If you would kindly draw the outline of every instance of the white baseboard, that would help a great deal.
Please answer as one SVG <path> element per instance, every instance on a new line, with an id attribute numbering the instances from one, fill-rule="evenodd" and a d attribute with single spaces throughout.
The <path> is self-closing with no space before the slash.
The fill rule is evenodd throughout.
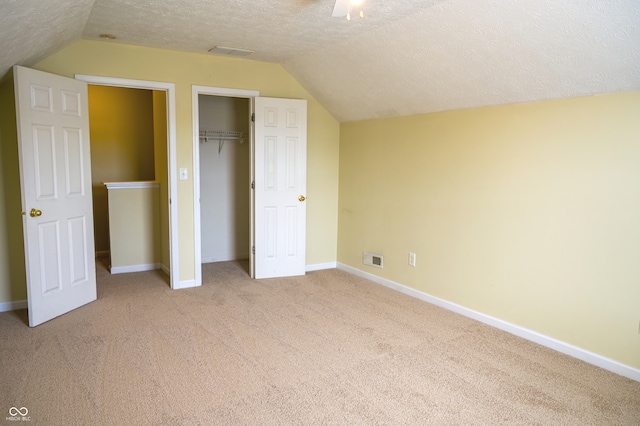
<path id="1" fill-rule="evenodd" d="M 173 290 L 190 288 L 197 287 L 195 278 L 191 280 L 186 280 L 180 281 L 174 285 Z"/>
<path id="2" fill-rule="evenodd" d="M 246 255 L 232 255 L 228 256 L 204 257 L 201 258 L 201 264 L 210 263 L 221 262 L 239 260 L 248 260 L 250 256 Z M 327 262 L 329 263 L 314 264 L 305 266 L 305 271 L 308 272 L 329 269 L 335 269 L 337 266 L 337 262 Z"/>
<path id="3" fill-rule="evenodd" d="M 163 264 L 162 265 L 161 263 L 160 268 L 167 276 L 170 276 L 170 268 Z"/>
<path id="4" fill-rule="evenodd" d="M 18 300 L 20 301 L 4 302 L 0 302 L 0 312 L 5 312 L 23 309 L 27 309 L 27 300 Z"/>
<path id="5" fill-rule="evenodd" d="M 202 257 L 201 259 L 201 263 L 210 263 L 230 261 L 241 260 L 245 260 L 249 259 L 249 254 L 244 254 L 242 255 L 228 255 L 222 256 L 206 257 Z"/>
<path id="6" fill-rule="evenodd" d="M 327 262 L 329 263 L 314 264 L 310 265 L 306 265 L 305 270 L 307 272 L 317 271 L 321 270 L 330 269 L 335 269 L 337 266 L 337 262 Z"/>
<path id="7" fill-rule="evenodd" d="M 536 332 L 488 315 L 470 309 L 452 302 L 447 301 L 412 288 L 338 262 L 337 268 L 352 274 L 366 279 L 424 301 L 473 319 L 528 340 L 599 367 L 636 381 L 640 382 L 640 370 L 594 353 Z"/>
<path id="8" fill-rule="evenodd" d="M 110 271 L 111 274 L 115 274 L 137 272 L 148 271 L 152 270 L 161 269 L 162 265 L 159 263 L 154 263 L 152 264 L 143 264 L 137 265 L 119 266 L 117 267 L 111 266 Z"/>

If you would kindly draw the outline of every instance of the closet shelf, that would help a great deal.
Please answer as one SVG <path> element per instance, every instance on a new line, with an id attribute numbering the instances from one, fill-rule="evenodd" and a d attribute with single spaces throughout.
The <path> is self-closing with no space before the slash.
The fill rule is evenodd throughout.
<path id="1" fill-rule="evenodd" d="M 218 141 L 219 145 L 218 150 L 218 156 L 220 156 L 225 141 L 238 141 L 242 144 L 247 135 L 243 132 L 235 131 L 208 130 L 201 130 L 199 133 L 199 138 L 200 142 Z"/>

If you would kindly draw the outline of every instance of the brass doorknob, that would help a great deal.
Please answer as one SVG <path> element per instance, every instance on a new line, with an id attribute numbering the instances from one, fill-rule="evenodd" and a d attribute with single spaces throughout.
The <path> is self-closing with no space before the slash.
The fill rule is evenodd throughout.
<path id="1" fill-rule="evenodd" d="M 42 212 L 43 211 L 32 208 L 30 212 L 30 216 L 33 217 L 40 217 L 42 214 Z"/>
<path id="2" fill-rule="evenodd" d="M 305 196 L 301 195 L 298 197 L 298 198 L 300 202 L 302 202 L 306 200 Z"/>

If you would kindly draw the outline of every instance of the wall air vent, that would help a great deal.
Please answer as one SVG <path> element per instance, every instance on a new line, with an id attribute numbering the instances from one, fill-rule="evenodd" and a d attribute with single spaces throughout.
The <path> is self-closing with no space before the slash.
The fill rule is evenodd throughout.
<path id="1" fill-rule="evenodd" d="M 383 256 L 366 252 L 363 252 L 363 263 L 366 265 L 381 268 L 383 268 Z"/>
<path id="2" fill-rule="evenodd" d="M 241 57 L 249 55 L 256 51 L 245 49 L 234 48 L 230 47 L 216 46 L 208 51 L 211 53 L 221 55 L 230 56 L 234 56 Z"/>

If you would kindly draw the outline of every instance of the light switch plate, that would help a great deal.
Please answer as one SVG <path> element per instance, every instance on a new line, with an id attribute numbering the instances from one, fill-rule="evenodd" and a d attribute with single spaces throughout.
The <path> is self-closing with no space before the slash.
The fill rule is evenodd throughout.
<path id="1" fill-rule="evenodd" d="M 188 172 L 187 168 L 180 168 L 180 180 L 187 180 L 188 178 Z"/>

